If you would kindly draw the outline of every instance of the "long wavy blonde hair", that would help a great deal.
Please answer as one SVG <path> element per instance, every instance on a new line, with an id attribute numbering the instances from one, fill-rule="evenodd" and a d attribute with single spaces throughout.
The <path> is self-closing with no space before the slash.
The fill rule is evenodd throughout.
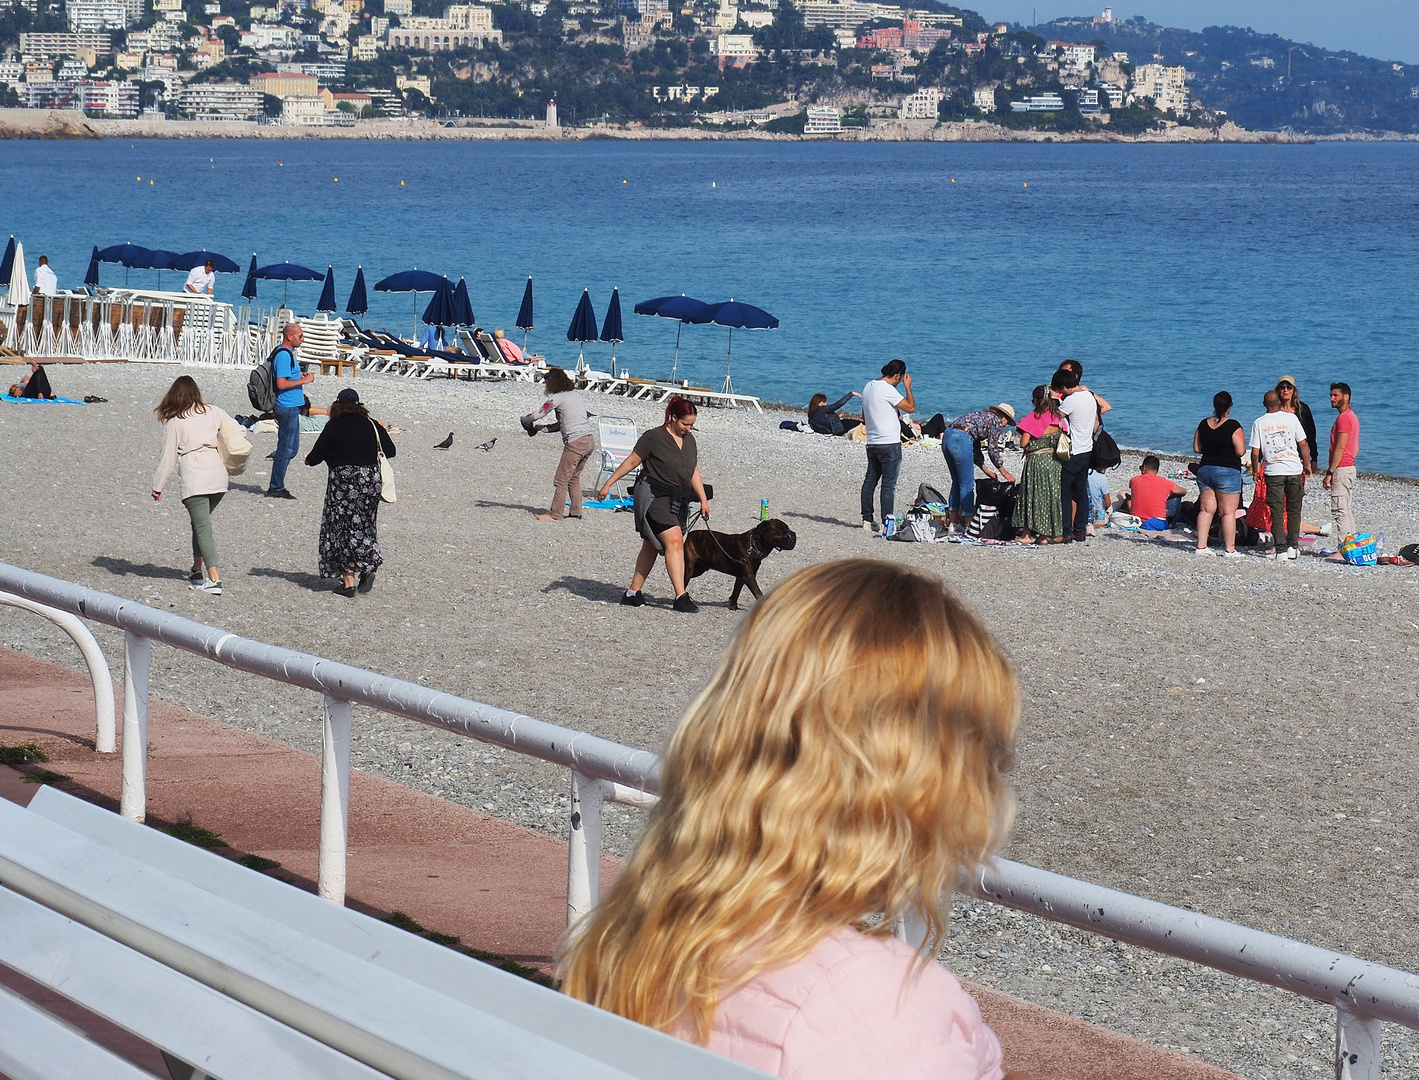
<path id="1" fill-rule="evenodd" d="M 934 940 L 943 942 L 958 873 L 987 859 L 1008 829 L 1015 803 L 1002 775 L 1012 766 L 1020 698 L 1013 674 L 992 637 L 938 579 L 888 562 L 858 559 L 820 564 L 794 574 L 757 605 L 738 630 L 714 676 L 676 730 L 663 761 L 662 796 L 634 853 L 603 901 L 563 939 L 558 960 L 563 992 L 646 1025 L 706 1042 L 718 1002 L 762 972 L 801 960 L 824 936 L 848 926 L 886 935 L 899 915 L 916 913 Z M 865 930 L 868 917 L 886 916 L 875 929 Z"/>

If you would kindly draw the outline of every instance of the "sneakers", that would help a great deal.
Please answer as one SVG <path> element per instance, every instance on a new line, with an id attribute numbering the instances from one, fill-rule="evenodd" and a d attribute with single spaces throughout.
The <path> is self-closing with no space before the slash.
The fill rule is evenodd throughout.
<path id="1" fill-rule="evenodd" d="M 698 604 L 685 592 L 676 597 L 673 603 L 674 610 L 678 612 L 689 613 L 694 613 L 698 612 L 699 608 Z"/>
<path id="2" fill-rule="evenodd" d="M 876 535 L 878 530 L 878 529 L 875 523 L 869 520 L 864 520 L 862 524 L 863 531 L 869 535 Z"/>
<path id="3" fill-rule="evenodd" d="M 1333 534 L 1335 527 L 1334 522 L 1327 522 L 1324 526 L 1320 528 L 1318 535 L 1328 537 Z"/>
<path id="4" fill-rule="evenodd" d="M 203 571 L 191 571 L 188 576 L 189 585 L 195 588 L 200 587 L 206 576 Z"/>
<path id="5" fill-rule="evenodd" d="M 1242 552 L 1234 550 L 1230 551 L 1225 551 L 1225 550 L 1219 553 L 1219 557 L 1228 558 L 1244 558 L 1245 556 Z"/>
<path id="6" fill-rule="evenodd" d="M 194 586 L 196 590 L 215 596 L 219 596 L 223 594 L 223 586 L 221 581 L 211 581 L 209 578 Z"/>
<path id="7" fill-rule="evenodd" d="M 1299 552 L 1297 548 L 1292 547 L 1287 549 L 1284 556 L 1286 560 L 1296 560 L 1299 556 Z"/>
<path id="8" fill-rule="evenodd" d="M 285 488 L 279 489 L 268 489 L 265 493 L 265 497 L 270 498 L 276 498 L 290 500 L 295 500 L 296 497 Z"/>
<path id="9" fill-rule="evenodd" d="M 1200 547 L 1193 549 L 1193 554 L 1196 556 L 1208 556 L 1212 554 L 1208 548 L 1204 547 Z"/>
<path id="10" fill-rule="evenodd" d="M 369 572 L 360 574 L 357 589 L 358 593 L 368 594 L 374 586 L 377 571 L 371 571 Z"/>
<path id="11" fill-rule="evenodd" d="M 627 590 L 620 599 L 620 603 L 625 606 L 637 607 L 642 606 L 647 602 L 643 593 L 644 592 Z"/>

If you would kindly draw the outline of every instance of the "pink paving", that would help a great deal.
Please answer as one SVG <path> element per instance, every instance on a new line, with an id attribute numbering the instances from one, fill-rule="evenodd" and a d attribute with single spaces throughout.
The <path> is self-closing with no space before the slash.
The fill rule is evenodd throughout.
<path id="1" fill-rule="evenodd" d="M 356 770 L 351 777 L 348 903 L 377 916 L 402 910 L 427 928 L 461 937 L 464 943 L 546 968 L 565 919 L 566 843 Z M 311 755 L 154 699 L 150 705 L 148 804 L 149 822 L 190 821 L 220 834 L 232 849 L 277 860 L 295 885 L 313 890 L 318 835 L 319 761 Z M 986 1018 L 1001 1036 L 1008 1069 L 1023 1070 L 1034 1080 L 1226 1080 L 1234 1075 L 971 983 Z M 51 756 L 47 768 L 73 778 L 62 789 L 116 811 L 120 779 L 120 756 L 94 753 L 94 712 L 90 684 L 82 674 L 0 648 L 0 744 L 35 742 Z M 165 1076 L 152 1049 L 0 968 L 0 980 L 83 1027 L 112 1048 Z M 14 770 L 0 766 L 0 796 L 26 805 L 35 790 Z M 609 882 L 619 864 L 607 858 L 602 877 Z"/>

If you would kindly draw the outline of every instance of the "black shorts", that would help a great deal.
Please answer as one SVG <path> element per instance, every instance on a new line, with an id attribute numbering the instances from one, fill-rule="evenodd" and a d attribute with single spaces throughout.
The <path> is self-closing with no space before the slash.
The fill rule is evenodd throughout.
<path id="1" fill-rule="evenodd" d="M 652 500 L 646 514 L 646 520 L 651 529 L 657 536 L 673 528 L 680 527 L 683 532 L 688 515 L 688 507 L 685 502 L 667 497 L 660 497 Z"/>

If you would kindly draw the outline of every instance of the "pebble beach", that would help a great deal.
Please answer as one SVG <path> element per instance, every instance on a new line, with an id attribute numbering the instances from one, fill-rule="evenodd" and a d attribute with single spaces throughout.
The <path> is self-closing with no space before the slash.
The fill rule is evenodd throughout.
<path id="1" fill-rule="evenodd" d="M 1005 857 L 1412 971 L 1419 967 L 1418 756 L 1412 750 L 1419 656 L 1419 568 L 1353 568 L 1306 553 L 1294 563 L 1193 557 L 1189 547 L 1108 528 L 1086 544 L 1043 548 L 891 543 L 864 534 L 857 505 L 865 458 L 861 444 L 778 430 L 796 412 L 702 409 L 698 430 L 702 472 L 715 489 L 715 529 L 733 533 L 754 527 L 762 499 L 798 533 L 797 549 L 770 555 L 758 575 L 765 589 L 809 563 L 854 555 L 896 559 L 944 576 L 998 638 L 1015 665 L 1025 699 L 1015 783 L 1020 809 Z M 380 511 L 384 565 L 373 593 L 346 600 L 315 572 L 324 472 L 294 461 L 287 480 L 296 502 L 262 499 L 275 436 L 254 435 L 252 463 L 213 517 L 226 594 L 213 598 L 188 589 L 189 528 L 173 482 L 160 505 L 148 496 L 160 441 L 152 409 L 177 373 L 193 374 L 211 403 L 246 414 L 246 371 L 103 363 L 50 368 L 56 393 L 110 399 L 90 406 L 0 405 L 0 560 L 154 605 L 259 640 L 315 653 L 647 749 L 658 749 L 709 676 L 742 614 L 726 609 L 732 580 L 711 574 L 690 584 L 701 612 L 676 614 L 662 568 L 651 576 L 643 609 L 619 606 L 637 548 L 629 515 L 588 509 L 583 521 L 540 522 L 561 447 L 555 434 L 528 439 L 516 421 L 542 399 L 535 385 L 318 377 L 309 394 L 319 404 L 350 384 L 396 435 L 399 502 Z M 982 903 L 959 901 L 947 960 L 960 975 L 1260 1080 L 1330 1075 L 1333 1009 Z M 568 780 L 562 771 L 436 730 L 356 709 L 354 766 L 554 835 L 564 835 Z M 319 697 L 156 648 L 150 687 L 155 697 L 318 753 Z M 1388 552 L 1419 539 L 1419 484 L 1364 476 L 1354 498 L 1361 529 L 1384 533 Z M 0 606 L 0 644 L 78 667 L 69 639 L 36 617 Z M 924 480 L 944 490 L 950 479 L 938 448 L 907 447 L 898 492 L 899 513 Z M 1387 1027 L 1383 1077 L 1419 1074 L 1419 1036 Z M 660 422 L 653 405 L 587 394 L 593 413 L 630 417 L 641 430 Z M 606 824 L 611 850 L 628 851 L 640 817 L 617 807 Z M 1306 519 L 1328 521 L 1328 502 L 1315 479 L 1307 487 Z M 121 636 L 96 626 L 116 676 L 122 670 Z M 1123 491 L 1141 455 L 1126 451 L 1112 489 Z M 433 449 L 452 430 L 452 449 Z"/>

